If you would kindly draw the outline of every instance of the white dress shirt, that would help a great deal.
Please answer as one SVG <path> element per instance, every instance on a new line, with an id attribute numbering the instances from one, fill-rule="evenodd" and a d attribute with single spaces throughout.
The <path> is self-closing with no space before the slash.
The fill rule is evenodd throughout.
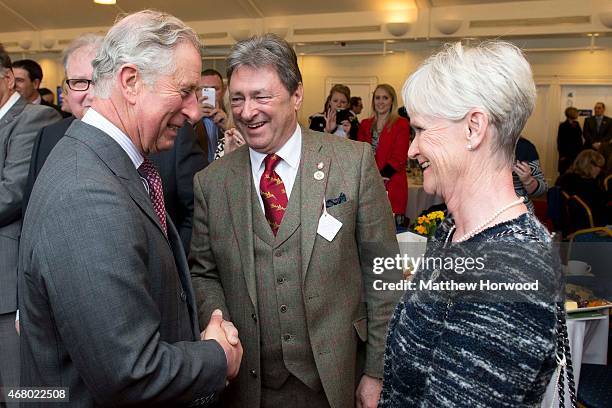
<path id="1" fill-rule="evenodd" d="M 130 138 L 111 122 L 100 114 L 90 107 L 82 119 L 82 121 L 104 132 L 117 142 L 130 158 L 137 170 L 143 162 L 144 158 L 134 145 Z"/>
<path id="2" fill-rule="evenodd" d="M 275 168 L 275 171 L 282 180 L 287 194 L 287 199 L 289 200 L 293 186 L 299 167 L 301 155 L 302 139 L 301 129 L 298 124 L 293 134 L 289 139 L 276 153 L 282 159 Z M 265 213 L 264 205 L 260 190 L 260 180 L 265 169 L 264 160 L 267 154 L 258 152 L 249 147 L 250 160 L 253 179 L 254 183 L 262 210 Z"/>
<path id="3" fill-rule="evenodd" d="M 0 120 L 5 116 L 7 112 L 11 109 L 18 100 L 20 98 L 20 94 L 17 92 L 13 92 L 13 93 L 2 107 L 0 107 Z"/>

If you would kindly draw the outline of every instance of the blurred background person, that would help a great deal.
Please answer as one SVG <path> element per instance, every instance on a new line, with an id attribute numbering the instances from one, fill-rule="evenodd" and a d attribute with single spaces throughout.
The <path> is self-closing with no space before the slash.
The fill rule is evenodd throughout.
<path id="1" fill-rule="evenodd" d="M 611 222 L 610 215 L 606 213 L 606 205 L 610 198 L 610 192 L 606 192 L 602 187 L 600 177 L 605 164 L 605 158 L 598 152 L 591 149 L 586 149 L 579 154 L 568 171 L 557 179 L 556 184 L 558 186 L 569 195 L 577 195 L 588 205 L 592 212 L 594 224 L 598 226 L 606 225 Z"/>
<path id="2" fill-rule="evenodd" d="M 196 135 L 199 143 L 207 158 L 207 162 L 210 163 L 215 160 L 216 152 L 223 147 L 224 132 L 228 129 L 230 124 L 223 101 L 226 89 L 224 85 L 222 74 L 213 69 L 206 69 L 202 71 L 199 84 L 200 90 L 198 97 L 201 118 L 194 126 Z M 205 88 L 212 88 L 215 92 L 215 100 L 213 105 L 201 91 Z"/>
<path id="3" fill-rule="evenodd" d="M 577 156 L 583 148 L 582 130 L 578 121 L 579 111 L 574 107 L 567 107 L 565 111 L 566 120 L 559 124 L 557 139 L 558 161 L 558 170 L 560 175 L 564 174 L 574 161 Z"/>
<path id="4" fill-rule="evenodd" d="M 329 133 L 344 137 L 348 137 L 354 140 L 356 137 L 356 131 L 346 133 L 342 125 L 345 121 L 350 124 L 353 118 L 349 106 L 349 102 L 351 97 L 350 92 L 350 88 L 341 84 L 335 84 L 331 89 L 329 94 L 325 102 L 323 111 L 315 114 L 309 117 L 310 123 L 309 128 L 316 131 Z"/>
<path id="5" fill-rule="evenodd" d="M 363 108 L 363 104 L 362 99 L 361 97 L 354 96 L 350 98 L 349 108 L 353 116 L 357 117 L 362 112 Z"/>
<path id="6" fill-rule="evenodd" d="M 515 150 L 515 162 L 512 169 L 513 183 L 516 194 L 525 198 L 525 204 L 531 212 L 535 213 L 533 203 L 530 198 L 539 197 L 547 192 L 548 186 L 540 166 L 539 157 L 535 145 L 528 140 L 521 136 L 517 142 Z"/>
<path id="7" fill-rule="evenodd" d="M 585 140 L 584 148 L 588 148 L 599 149 L 602 143 L 609 143 L 612 138 L 612 119 L 605 115 L 605 104 L 602 102 L 597 102 L 594 107 L 594 115 L 585 119 L 583 135 Z"/>
<path id="8" fill-rule="evenodd" d="M 47 88 L 39 88 L 39 94 L 41 95 L 41 99 L 47 103 L 49 105 L 55 105 L 55 96 L 53 92 Z"/>
<path id="9" fill-rule="evenodd" d="M 407 204 L 408 188 L 406 170 L 410 131 L 410 125 L 407 119 L 400 117 L 397 113 L 397 94 L 390 84 L 379 84 L 374 91 L 372 101 L 372 107 L 373 116 L 361 121 L 358 133 L 358 140 L 372 145 L 378 169 L 385 182 L 387 192 L 397 224 L 403 224 Z"/>

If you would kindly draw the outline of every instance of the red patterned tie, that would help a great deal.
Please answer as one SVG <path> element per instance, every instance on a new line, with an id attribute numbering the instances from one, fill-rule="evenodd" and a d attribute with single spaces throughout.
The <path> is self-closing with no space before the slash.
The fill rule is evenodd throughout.
<path id="1" fill-rule="evenodd" d="M 265 169 L 260 180 L 260 190 L 263 201 L 265 211 L 265 215 L 274 235 L 276 236 L 286 209 L 288 201 L 284 183 L 277 173 L 274 170 L 276 166 L 282 159 L 275 154 L 270 154 L 264 159 Z"/>
<path id="2" fill-rule="evenodd" d="M 143 163 L 139 166 L 139 171 L 146 180 L 148 184 L 149 195 L 153 205 L 155 212 L 159 219 L 165 235 L 167 236 L 167 226 L 166 221 L 164 200 L 162 183 L 161 178 L 154 164 L 147 158 L 145 158 Z"/>

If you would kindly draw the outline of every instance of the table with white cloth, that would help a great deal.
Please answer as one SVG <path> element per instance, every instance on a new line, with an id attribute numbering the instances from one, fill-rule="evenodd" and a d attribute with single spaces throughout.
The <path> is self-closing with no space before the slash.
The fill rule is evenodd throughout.
<path id="1" fill-rule="evenodd" d="M 567 324 L 568 336 L 571 350 L 572 362 L 576 391 L 576 396 L 578 393 L 581 365 L 581 363 L 607 365 L 609 318 L 609 313 L 604 316 L 590 319 L 567 319 Z M 542 403 L 542 407 L 558 407 L 558 393 L 556 387 L 557 374 L 556 372 L 549 384 Z M 567 385 L 567 378 L 564 379 L 565 393 L 565 399 L 566 405 L 569 401 L 569 391 Z"/>
<path id="2" fill-rule="evenodd" d="M 424 191 L 422 183 L 422 178 L 408 176 L 408 195 L 407 206 L 405 214 L 406 217 L 410 218 L 411 222 L 414 222 L 419 214 L 433 205 L 444 203 L 443 202 L 442 198 L 435 195 L 429 194 Z"/>

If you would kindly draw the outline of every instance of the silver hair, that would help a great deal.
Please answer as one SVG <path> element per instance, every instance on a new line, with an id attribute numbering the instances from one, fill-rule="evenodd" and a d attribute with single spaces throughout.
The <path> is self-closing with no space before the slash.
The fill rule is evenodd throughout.
<path id="1" fill-rule="evenodd" d="M 407 80 L 402 90 L 405 105 L 410 116 L 417 114 L 441 118 L 454 121 L 461 120 L 472 108 L 480 108 L 485 110 L 494 130 L 493 153 L 500 154 L 505 164 L 512 163 L 516 144 L 523 128 L 534 108 L 536 97 L 536 89 L 531 68 L 520 49 L 510 43 L 501 41 L 487 41 L 474 46 L 466 46 L 459 43 L 447 44 L 443 50 L 427 59 Z"/>
<path id="2" fill-rule="evenodd" d="M 178 45 L 184 43 L 191 44 L 202 54 L 202 46 L 195 31 L 177 18 L 168 14 L 151 10 L 145 10 L 129 15 L 116 22 L 106 35 L 101 47 L 92 63 L 93 67 L 93 81 L 96 85 L 95 92 L 96 96 L 103 98 L 109 98 L 113 79 L 121 66 L 127 63 L 135 64 L 138 71 L 147 85 L 152 85 L 159 76 L 170 74 L 175 68 L 173 53 Z"/>
<path id="3" fill-rule="evenodd" d="M 64 50 L 62 56 L 62 61 L 65 73 L 67 71 L 67 67 L 68 61 L 70 57 L 75 51 L 88 48 L 95 52 L 99 49 L 102 43 L 104 38 L 103 36 L 91 33 L 87 33 L 81 35 L 70 42 L 68 46 Z"/>
<path id="4" fill-rule="evenodd" d="M 292 47 L 284 40 L 274 34 L 265 34 L 260 36 L 255 36 L 249 39 L 238 42 L 233 47 L 227 59 L 227 74 L 228 84 L 230 83 L 232 73 L 237 69 L 244 66 L 254 68 L 273 67 L 285 87 L 291 95 L 302 82 L 302 78 L 297 61 L 297 57 Z"/>

